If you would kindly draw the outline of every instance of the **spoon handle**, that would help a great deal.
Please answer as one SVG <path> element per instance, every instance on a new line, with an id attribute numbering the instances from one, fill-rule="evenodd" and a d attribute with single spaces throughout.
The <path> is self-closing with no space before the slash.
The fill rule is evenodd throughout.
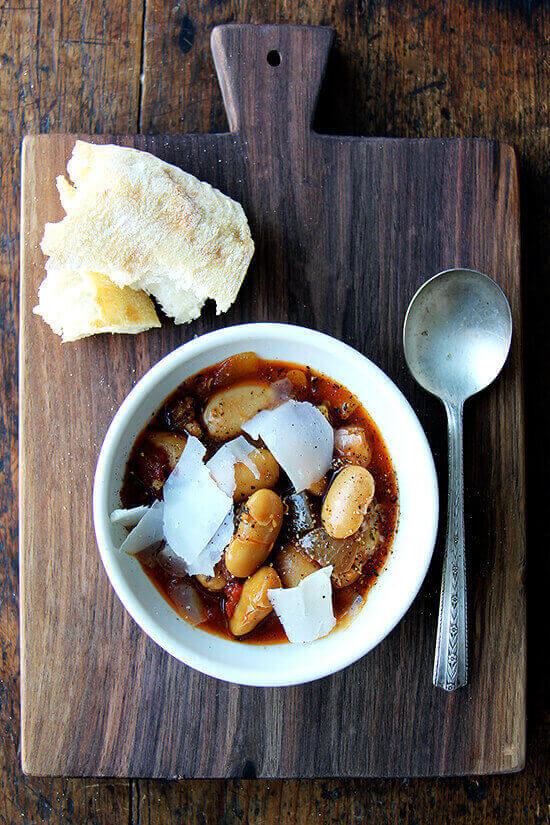
<path id="1" fill-rule="evenodd" d="M 448 422 L 449 456 L 449 473 L 447 526 L 437 638 L 433 677 L 433 684 L 447 691 L 451 691 L 467 684 L 467 612 L 465 562 L 464 491 L 463 456 L 463 405 L 445 404 Z"/>

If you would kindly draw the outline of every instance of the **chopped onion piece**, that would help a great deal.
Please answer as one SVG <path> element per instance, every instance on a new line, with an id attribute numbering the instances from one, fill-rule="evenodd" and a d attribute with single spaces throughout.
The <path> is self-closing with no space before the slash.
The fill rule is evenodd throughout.
<path id="1" fill-rule="evenodd" d="M 242 426 L 243 430 L 255 439 L 261 438 L 290 479 L 297 492 L 301 492 L 323 477 L 329 468 L 332 459 L 334 442 L 334 433 L 330 424 L 319 410 L 312 403 L 289 400 L 274 409 L 261 411 Z"/>
<path id="2" fill-rule="evenodd" d="M 181 558 L 177 556 L 166 543 L 157 553 L 155 560 L 166 572 L 176 577 L 183 577 L 187 575 L 187 567 Z"/>
<path id="3" fill-rule="evenodd" d="M 119 524 L 124 527 L 134 527 L 146 513 L 149 509 L 149 505 L 143 505 L 127 509 L 125 508 L 116 509 L 111 513 L 110 518 L 111 522 L 115 524 Z"/>
<path id="4" fill-rule="evenodd" d="M 231 509 L 215 534 L 201 553 L 197 556 L 195 560 L 187 565 L 187 572 L 191 575 L 200 575 L 215 576 L 214 566 L 220 561 L 225 550 L 233 537 L 234 531 L 233 509 Z"/>
<path id="5" fill-rule="evenodd" d="M 194 626 L 196 626 L 204 622 L 207 618 L 206 611 L 198 594 L 192 585 L 187 581 L 171 582 L 168 587 L 168 592 L 171 598 L 178 608 L 181 614 L 185 620 Z"/>
<path id="6" fill-rule="evenodd" d="M 257 466 L 250 459 L 250 455 L 256 449 L 242 435 L 224 444 L 211 458 L 206 465 L 219 487 L 229 496 L 233 495 L 236 486 L 235 477 L 235 464 L 241 463 L 247 466 L 256 478 L 260 476 Z"/>
<path id="7" fill-rule="evenodd" d="M 268 597 L 281 623 L 290 642 L 297 643 L 307 643 L 327 635 L 337 623 L 333 613 L 331 579 L 332 567 L 328 566 L 312 573 L 303 579 L 298 586 L 292 588 L 268 589 Z"/>
<path id="8" fill-rule="evenodd" d="M 196 437 L 189 436 L 181 457 L 163 487 L 164 503 L 164 536 L 172 551 L 185 562 L 186 566 L 192 565 L 197 559 L 221 526 L 233 505 L 232 499 L 221 490 L 213 479 L 203 461 L 206 449 Z"/>
<path id="9" fill-rule="evenodd" d="M 163 515 L 164 509 L 163 502 L 159 501 L 155 501 L 131 531 L 121 546 L 120 550 L 129 553 L 133 555 L 139 552 L 147 549 L 164 540 L 163 525 Z"/>
<path id="10" fill-rule="evenodd" d="M 346 586 L 354 581 L 361 575 L 362 569 L 367 559 L 374 554 L 383 540 L 380 530 L 380 513 L 378 505 L 371 505 L 360 528 L 351 536 L 345 539 L 335 539 L 328 535 L 323 528 L 318 528 L 308 532 L 295 540 L 296 547 L 305 553 L 311 559 L 322 566 L 333 565 L 332 580 L 334 585 L 338 588 Z"/>

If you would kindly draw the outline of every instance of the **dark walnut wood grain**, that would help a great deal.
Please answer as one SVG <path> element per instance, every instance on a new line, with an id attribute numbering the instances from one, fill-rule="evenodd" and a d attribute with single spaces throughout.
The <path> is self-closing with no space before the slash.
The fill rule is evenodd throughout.
<path id="1" fill-rule="evenodd" d="M 87 131 L 136 131 L 140 99 L 140 59 L 142 43 L 142 0 L 110 3 L 94 2 L 71 3 L 57 0 L 39 0 L 35 2 L 8 2 L 0 4 L 0 203 L 0 423 L 0 601 L 0 715 L 2 732 L 0 752 L 0 820 L 7 823 L 67 822 L 83 822 L 89 817 L 99 825 L 129 819 L 131 802 L 127 780 L 102 783 L 70 779 L 40 779 L 23 776 L 20 766 L 19 607 L 17 536 L 18 407 L 17 398 L 19 291 L 20 156 L 23 134 L 51 130 Z"/>
<path id="2" fill-rule="evenodd" d="M 232 133 L 216 135 L 146 136 L 119 140 L 178 164 L 243 202 L 258 249 L 236 305 L 221 319 L 208 310 L 188 328 L 171 326 L 136 337 L 101 337 L 63 346 L 31 312 L 44 264 L 37 246 L 44 222 L 61 216 L 53 179 L 64 167 L 75 139 L 48 135 L 26 140 L 23 161 L 23 261 L 21 291 L 21 524 L 23 764 L 28 773 L 151 776 L 367 776 L 436 775 L 518 770 L 524 760 L 525 658 L 523 419 L 521 384 L 518 192 L 515 157 L 511 147 L 483 140 L 400 140 L 329 137 L 312 133 L 309 124 L 331 39 L 328 30 L 227 27 L 213 33 L 214 52 Z M 397 381 L 417 409 L 432 441 L 440 469 L 445 465 L 443 411 L 411 382 L 404 365 L 399 338 L 403 316 L 412 293 L 427 276 L 452 265 L 478 267 L 500 282 L 512 304 L 516 329 L 510 360 L 499 382 L 471 403 L 467 411 L 466 487 L 470 570 L 471 684 L 451 697 L 431 687 L 439 579 L 439 553 L 412 609 L 390 636 L 370 655 L 337 676 L 294 689 L 255 690 L 219 683 L 182 666 L 149 641 L 125 614 L 105 578 L 95 546 L 89 503 L 95 462 L 104 432 L 122 398 L 151 364 L 191 336 L 215 327 L 252 320 L 283 320 L 323 329 L 365 352 Z M 276 48 L 281 64 L 272 68 L 265 57 Z"/>

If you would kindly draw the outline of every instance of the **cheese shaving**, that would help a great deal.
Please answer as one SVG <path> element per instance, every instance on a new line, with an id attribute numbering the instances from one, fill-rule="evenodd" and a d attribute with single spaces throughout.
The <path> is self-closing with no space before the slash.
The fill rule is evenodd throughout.
<path id="1" fill-rule="evenodd" d="M 260 476 L 257 466 L 249 459 L 255 448 L 242 435 L 223 445 L 211 458 L 206 465 L 219 487 L 229 496 L 233 496 L 236 487 L 235 472 L 235 464 L 241 463 L 248 467 L 256 479 Z"/>
<path id="2" fill-rule="evenodd" d="M 220 561 L 225 550 L 233 537 L 234 531 L 233 509 L 231 509 L 217 531 L 201 553 L 197 556 L 195 560 L 187 565 L 187 572 L 191 575 L 200 575 L 215 576 L 214 566 Z"/>
<path id="3" fill-rule="evenodd" d="M 166 544 L 159 552 L 156 557 L 159 564 L 170 574 L 180 577 L 186 575 L 202 575 L 211 576 L 215 575 L 215 566 L 221 559 L 226 548 L 232 539 L 234 531 L 233 508 L 228 514 L 211 540 L 192 563 L 188 564 Z"/>
<path id="4" fill-rule="evenodd" d="M 290 400 L 273 409 L 263 410 L 243 425 L 243 430 L 254 439 L 261 438 L 290 479 L 297 492 L 301 492 L 323 477 L 328 470 L 332 459 L 334 442 L 334 432 L 330 424 L 319 410 L 312 403 Z"/>
<path id="5" fill-rule="evenodd" d="M 164 506 L 162 501 L 155 501 L 131 531 L 121 546 L 121 551 L 134 555 L 139 552 L 150 548 L 164 540 L 163 525 L 163 520 Z"/>
<path id="6" fill-rule="evenodd" d="M 135 526 L 146 513 L 149 509 L 148 504 L 127 509 L 124 508 L 116 509 L 111 513 L 110 518 L 111 522 L 115 524 L 119 524 L 124 527 L 130 528 Z"/>
<path id="7" fill-rule="evenodd" d="M 197 563 L 199 557 L 213 538 L 232 509 L 233 504 L 232 499 L 216 484 L 203 461 L 206 449 L 196 437 L 189 436 L 186 445 L 178 462 L 166 481 L 163 488 L 164 500 L 164 537 L 174 553 L 183 560 L 188 568 Z M 205 564 L 210 568 L 209 561 Z"/>
<path id="8" fill-rule="evenodd" d="M 268 589 L 268 597 L 281 623 L 290 642 L 295 643 L 307 643 L 328 635 L 337 622 L 333 614 L 331 579 L 332 567 L 328 566 L 312 573 L 303 579 L 298 586 L 292 588 Z"/>

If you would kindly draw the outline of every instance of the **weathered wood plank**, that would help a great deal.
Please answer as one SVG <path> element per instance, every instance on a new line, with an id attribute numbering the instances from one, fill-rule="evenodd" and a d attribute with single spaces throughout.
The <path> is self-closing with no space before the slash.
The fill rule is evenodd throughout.
<path id="1" fill-rule="evenodd" d="M 224 12 L 200 0 L 192 0 L 188 3 L 167 3 L 161 2 L 148 2 L 145 20 L 143 61 L 143 90 L 140 120 L 140 132 L 157 134 L 167 132 L 195 133 L 224 130 L 225 116 L 210 50 L 209 38 L 213 20 Z M 217 129 L 209 128 L 213 120 L 219 125 Z"/>
<path id="2" fill-rule="evenodd" d="M 0 753 L 0 821 L 5 822 L 83 822 L 91 818 L 100 825 L 110 825 L 129 818 L 128 782 L 30 779 L 21 774 L 19 751 L 19 683 L 17 553 L 17 376 L 19 173 L 21 137 L 28 132 L 71 129 L 128 131 L 137 128 L 139 104 L 139 85 L 142 38 L 142 0 L 121 3 L 109 2 L 59 3 L 52 0 L 24 0 L 0 4 L 0 203 L 0 295 L 1 301 L 0 346 L 3 355 L 0 361 L 0 543 L 1 564 L 0 577 L 0 707 L 2 738 Z"/>
<path id="3" fill-rule="evenodd" d="M 280 825 L 308 825 L 313 822 L 347 825 L 431 825 L 436 822 L 452 825 L 519 823 L 531 825 L 545 825 L 549 820 L 543 776 L 549 755 L 543 738 L 531 743 L 538 756 L 532 759 L 528 770 L 524 774 L 485 778 L 467 778 L 439 780 L 282 780 L 210 781 L 198 780 L 173 782 L 139 781 L 139 825 L 163 825 L 178 815 L 186 825 L 200 825 L 223 822 L 229 825 L 264 825 L 271 822 Z"/>

